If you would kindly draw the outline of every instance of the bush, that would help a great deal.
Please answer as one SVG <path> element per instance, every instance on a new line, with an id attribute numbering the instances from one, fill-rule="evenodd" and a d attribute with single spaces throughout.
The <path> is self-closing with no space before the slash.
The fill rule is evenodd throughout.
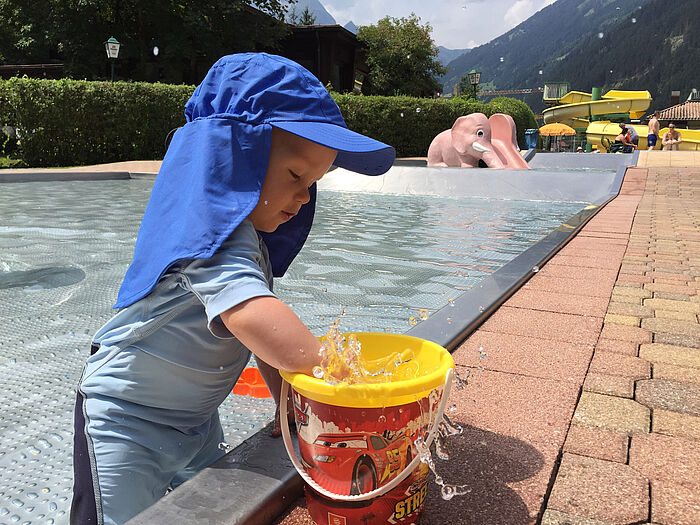
<path id="1" fill-rule="evenodd" d="M 142 83 L 77 81 L 68 79 L 56 80 L 13 78 L 0 84 L 0 125 L 8 124 L 17 128 L 20 138 L 22 159 L 30 166 L 59 166 L 92 164 L 137 159 L 163 158 L 164 140 L 170 130 L 184 124 L 184 105 L 195 87 Z"/>
<path id="2" fill-rule="evenodd" d="M 432 140 L 438 133 L 450 128 L 458 116 L 476 112 L 488 112 L 487 105 L 473 100 L 456 100 L 408 97 L 404 96 L 392 97 L 344 95 L 335 95 L 335 99 L 350 129 L 369 136 L 393 146 L 399 157 L 426 157 L 428 148 Z"/>
<path id="3" fill-rule="evenodd" d="M 539 127 L 532 111 L 526 103 L 517 99 L 502 97 L 495 97 L 487 105 L 490 110 L 489 116 L 495 113 L 504 113 L 512 116 L 515 122 L 517 130 L 517 141 L 520 146 L 524 148 L 525 138 L 525 129 L 532 129 Z"/>
<path id="4" fill-rule="evenodd" d="M 0 83 L 0 127 L 7 125 L 17 128 L 20 139 L 20 157 L 29 166 L 54 166 L 85 165 L 139 159 L 158 159 L 164 156 L 164 142 L 169 131 L 184 124 L 184 106 L 195 86 L 121 82 L 91 82 L 66 79 L 56 80 L 14 78 Z M 480 111 L 488 116 L 500 112 L 512 115 L 517 125 L 518 143 L 523 144 L 525 129 L 538 126 L 528 105 L 515 99 L 497 98 L 487 104 L 467 98 L 445 99 L 343 95 L 332 93 L 350 129 L 373 137 L 395 147 L 398 156 L 426 156 L 431 140 L 440 132 L 451 127 L 457 117 Z"/>

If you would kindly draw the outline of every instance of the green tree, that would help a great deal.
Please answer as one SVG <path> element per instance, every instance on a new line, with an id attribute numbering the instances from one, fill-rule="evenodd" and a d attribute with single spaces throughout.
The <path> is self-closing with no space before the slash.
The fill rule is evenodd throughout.
<path id="1" fill-rule="evenodd" d="M 302 12 L 299 21 L 299 25 L 314 25 L 316 21 L 316 18 L 310 10 L 307 5 Z"/>
<path id="2" fill-rule="evenodd" d="M 438 51 L 430 35 L 432 30 L 430 24 L 421 25 L 419 17 L 412 13 L 408 18 L 395 18 L 387 16 L 379 21 L 376 26 L 362 26 L 358 29 L 357 38 L 367 46 L 367 61 L 370 71 L 366 88 L 362 90 L 367 94 L 388 95 L 430 96 L 440 91 L 441 87 L 436 78 L 447 71 L 437 60 Z"/>
<path id="3" fill-rule="evenodd" d="M 464 74 L 461 78 L 458 85 L 458 91 L 457 96 L 459 96 L 467 99 L 471 98 L 475 98 L 475 88 L 477 95 L 480 90 L 479 85 L 473 86 L 470 84 L 468 74 Z"/>
<path id="4" fill-rule="evenodd" d="M 287 8 L 280 0 L 156 0 L 145 2 L 138 0 L 0 0 L 0 60 L 9 63 L 33 63 L 57 59 L 65 63 L 66 74 L 75 78 L 106 78 L 109 69 L 103 43 L 112 35 L 122 44 L 117 66 L 133 80 L 148 80 L 155 67 L 160 70 L 159 78 L 169 82 L 199 81 L 198 76 L 223 54 L 274 47 L 276 42 L 289 31 L 282 22 Z M 155 45 L 160 51 L 156 58 L 152 52 Z M 263 16 L 249 7 L 258 9 L 268 16 Z"/>

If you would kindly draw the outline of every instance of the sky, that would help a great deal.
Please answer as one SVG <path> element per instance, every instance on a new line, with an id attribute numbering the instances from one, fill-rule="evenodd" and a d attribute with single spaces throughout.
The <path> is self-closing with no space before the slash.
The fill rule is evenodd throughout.
<path id="1" fill-rule="evenodd" d="M 322 4 L 341 26 L 351 20 L 357 26 L 374 24 L 386 15 L 397 18 L 406 17 L 413 13 L 420 17 L 422 25 L 429 22 L 433 29 L 432 37 L 436 45 L 440 45 L 450 49 L 465 49 L 479 46 L 503 34 L 556 0 L 321 0 Z"/>

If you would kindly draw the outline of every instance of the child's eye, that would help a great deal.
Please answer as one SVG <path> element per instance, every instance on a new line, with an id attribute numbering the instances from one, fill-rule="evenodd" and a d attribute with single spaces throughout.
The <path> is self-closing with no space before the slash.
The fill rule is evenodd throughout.
<path id="1" fill-rule="evenodd" d="M 300 178 L 300 176 L 291 170 L 289 170 L 290 173 L 295 180 L 301 179 Z"/>

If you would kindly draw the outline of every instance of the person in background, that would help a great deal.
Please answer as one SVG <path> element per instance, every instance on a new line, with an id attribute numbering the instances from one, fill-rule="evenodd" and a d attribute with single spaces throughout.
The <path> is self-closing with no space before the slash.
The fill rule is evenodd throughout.
<path id="1" fill-rule="evenodd" d="M 659 134 L 660 127 L 658 118 L 659 116 L 659 111 L 655 111 L 652 117 L 649 122 L 648 127 L 647 144 L 649 152 L 654 149 L 656 145 Z"/>
<path id="2" fill-rule="evenodd" d="M 675 129 L 675 124 L 671 122 L 668 127 L 670 129 L 664 135 L 662 139 L 663 151 L 679 151 L 679 145 L 682 141 L 681 135 L 679 131 Z"/>
<path id="3" fill-rule="evenodd" d="M 635 145 L 629 140 L 627 133 L 627 129 L 625 124 L 621 123 L 619 126 L 621 131 L 616 137 L 614 143 L 611 145 L 610 152 L 614 153 L 617 152 L 630 153 L 635 149 Z"/>
<path id="4" fill-rule="evenodd" d="M 584 151 L 582 147 L 580 146 L 578 146 L 576 152 L 579 153 L 584 153 Z"/>
<path id="5" fill-rule="evenodd" d="M 634 127 L 630 125 L 626 127 L 626 128 L 628 132 L 628 138 L 630 142 L 634 144 L 635 148 L 638 146 L 639 140 L 639 136 Z"/>

